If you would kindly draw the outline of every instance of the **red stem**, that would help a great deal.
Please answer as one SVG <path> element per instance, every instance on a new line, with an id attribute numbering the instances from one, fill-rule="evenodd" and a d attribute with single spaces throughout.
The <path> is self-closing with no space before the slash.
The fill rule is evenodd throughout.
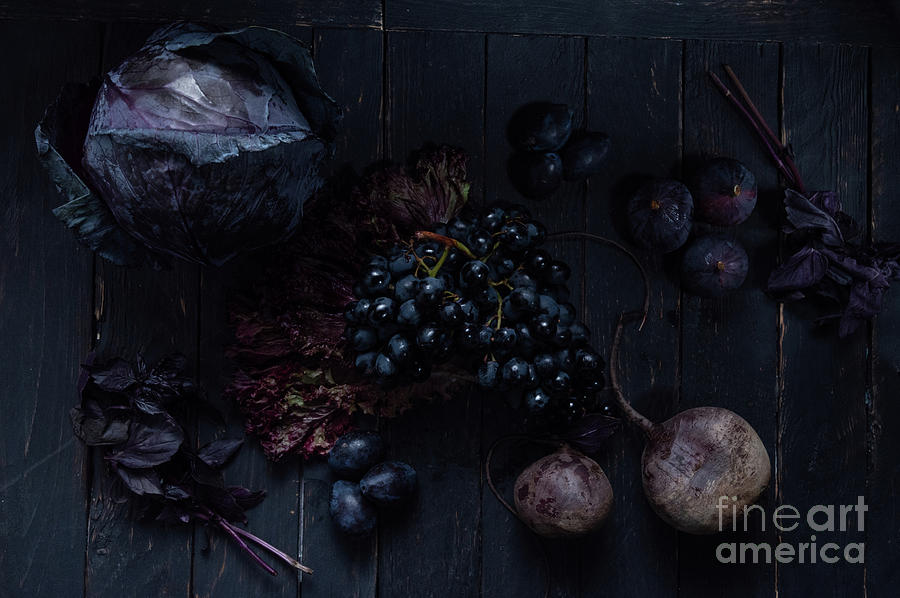
<path id="1" fill-rule="evenodd" d="M 715 73 L 709 71 L 708 75 L 719 90 L 741 113 L 751 125 L 766 148 L 779 170 L 791 186 L 805 196 L 805 189 L 796 166 L 785 147 L 777 140 L 765 121 L 755 108 L 752 109 L 756 116 L 742 103 L 720 79 Z M 738 81 L 735 75 L 734 80 Z M 747 102 L 752 106 L 752 102 Z"/>

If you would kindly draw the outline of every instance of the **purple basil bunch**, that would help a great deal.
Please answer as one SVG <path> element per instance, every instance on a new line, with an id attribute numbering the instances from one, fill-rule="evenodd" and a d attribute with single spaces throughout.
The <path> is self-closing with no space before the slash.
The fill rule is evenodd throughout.
<path id="1" fill-rule="evenodd" d="M 320 87 L 309 52 L 301 42 L 279 31 L 257 27 L 221 32 L 190 24 L 175 24 L 155 32 L 139 51 L 92 85 L 68 86 L 46 113 L 35 134 L 40 157 L 68 201 L 53 211 L 86 244 L 116 264 L 160 263 L 168 255 L 203 264 L 220 265 L 238 253 L 287 239 L 300 223 L 304 202 L 320 187 L 319 164 L 328 154 L 340 119 L 340 109 Z"/>

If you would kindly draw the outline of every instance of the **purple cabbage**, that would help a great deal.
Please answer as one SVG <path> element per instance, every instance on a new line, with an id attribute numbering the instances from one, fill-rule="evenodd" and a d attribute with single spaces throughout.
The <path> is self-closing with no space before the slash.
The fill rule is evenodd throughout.
<path id="1" fill-rule="evenodd" d="M 220 32 L 189 24 L 178 24 L 156 31 L 136 54 L 105 75 L 99 85 L 69 86 L 48 110 L 36 131 L 37 150 L 53 179 L 69 201 L 53 211 L 81 240 L 109 261 L 122 265 L 155 264 L 172 256 L 204 264 L 220 265 L 238 253 L 286 240 L 300 224 L 305 201 L 322 185 L 317 166 L 329 152 L 341 111 L 319 86 L 309 51 L 298 41 L 279 31 L 256 27 Z"/>

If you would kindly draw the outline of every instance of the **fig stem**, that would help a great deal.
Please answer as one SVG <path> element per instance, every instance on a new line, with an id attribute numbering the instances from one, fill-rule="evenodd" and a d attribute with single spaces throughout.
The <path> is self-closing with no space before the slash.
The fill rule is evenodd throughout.
<path id="1" fill-rule="evenodd" d="M 646 271 L 640 261 L 630 250 L 620 243 L 611 239 L 591 233 L 578 231 L 563 231 L 547 235 L 547 240 L 588 239 L 613 247 L 628 257 L 638 269 L 641 276 L 644 288 L 644 294 L 641 312 L 641 320 L 637 330 L 642 330 L 642 329 L 648 317 L 650 300 L 650 284 Z"/>
<path id="2" fill-rule="evenodd" d="M 609 366 L 610 374 L 610 385 L 613 391 L 617 403 L 629 421 L 638 427 L 648 436 L 650 435 L 655 426 L 653 422 L 635 410 L 625 398 L 618 381 L 618 355 L 623 333 L 625 322 L 628 318 L 630 314 L 624 312 L 619 315 L 610 352 Z"/>

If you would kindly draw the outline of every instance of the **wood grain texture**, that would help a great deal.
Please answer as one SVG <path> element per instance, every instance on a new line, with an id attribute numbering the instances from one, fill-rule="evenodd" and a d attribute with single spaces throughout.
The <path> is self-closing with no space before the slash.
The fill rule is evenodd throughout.
<path id="1" fill-rule="evenodd" d="M 612 147 L 604 173 L 589 179 L 585 218 L 588 231 L 631 244 L 623 225 L 625 206 L 637 183 L 647 177 L 669 177 L 678 167 L 681 154 L 681 93 L 682 43 L 677 41 L 590 38 L 587 57 L 587 128 L 610 134 Z M 581 555 L 584 596 L 623 595 L 674 596 L 676 592 L 676 534 L 655 515 L 644 497 L 641 476 L 641 458 L 644 442 L 643 433 L 624 422 L 623 427 L 609 442 L 600 462 L 610 479 L 615 493 L 615 507 L 610 519 L 598 535 L 590 541 Z M 647 416 L 661 421 L 674 411 L 678 385 L 680 297 L 678 284 L 666 271 L 664 259 L 647 251 L 639 254 L 651 278 L 650 316 L 642 332 L 630 326 L 624 338 L 619 367 L 620 381 L 625 395 Z M 639 309 L 643 299 L 640 275 L 629 259 L 610 248 L 588 243 L 585 282 L 585 318 L 594 335 L 595 347 L 607 358 L 617 317 L 620 312 Z M 642 571 L 640 576 L 623 575 L 622 571 Z"/>
<path id="2" fill-rule="evenodd" d="M 302 502 L 300 498 L 300 465 L 296 459 L 289 458 L 277 463 L 268 462 L 256 439 L 248 437 L 240 451 L 224 472 L 227 484 L 266 490 L 266 497 L 262 505 L 247 513 L 248 521 L 246 528 L 258 536 L 295 557 L 300 554 L 300 521 L 302 514 Z M 192 597 L 217 598 L 224 596 L 261 595 L 286 598 L 298 596 L 301 575 L 263 551 L 256 551 L 279 572 L 277 577 L 269 576 L 230 538 L 216 530 L 198 526 L 195 535 L 192 575 Z M 224 354 L 231 339 L 232 330 L 228 324 L 228 304 L 238 290 L 249 288 L 259 270 L 259 259 L 240 256 L 219 268 L 203 268 L 200 274 L 199 305 L 198 374 L 212 400 L 223 405 L 222 392 L 231 372 Z M 243 436 L 243 419 L 236 406 L 225 404 L 230 410 L 226 423 L 210 417 L 201 417 L 198 422 L 198 445 L 218 438 L 239 438 Z M 312 48 L 312 28 L 295 26 L 283 29 Z"/>
<path id="3" fill-rule="evenodd" d="M 756 177 L 761 194 L 751 218 L 732 228 L 709 227 L 708 234 L 722 234 L 738 240 L 747 251 L 751 267 L 742 288 L 720 299 L 705 299 L 684 294 L 682 326 L 682 352 L 686 357 L 682 364 L 682 391 L 679 409 L 709 405 L 733 410 L 753 426 L 768 450 L 775 480 L 777 385 L 777 304 L 763 293 L 769 272 L 776 265 L 781 198 L 776 171 L 749 126 L 711 84 L 706 71 L 712 70 L 724 78 L 721 64 L 730 64 L 768 123 L 778 123 L 779 49 L 776 44 L 700 42 L 688 41 L 685 50 L 684 117 L 685 180 L 689 180 L 702 161 L 719 155 L 739 159 Z M 763 542 L 777 545 L 777 536 L 770 522 L 761 523 L 757 513 L 748 522 L 746 534 L 740 514 L 736 534 L 729 514 L 725 522 L 725 534 L 703 537 L 679 535 L 679 575 L 681 591 L 687 595 L 720 596 L 771 596 L 775 586 L 775 568 L 773 563 L 721 564 L 716 558 L 716 547 L 723 542 Z M 768 512 L 774 508 L 774 482 L 758 501 Z"/>
<path id="4" fill-rule="evenodd" d="M 884 312 L 874 321 L 872 347 L 872 389 L 869 408 L 868 437 L 869 441 L 868 488 L 867 496 L 869 511 L 866 521 L 866 588 L 870 597 L 900 584 L 900 573 L 895 556 L 900 548 L 900 513 L 897 508 L 897 493 L 900 488 L 900 438 L 893 432 L 900 424 L 900 295 L 894 281 L 894 288 L 885 301 Z M 897 159 L 900 149 L 900 74 L 897 69 L 900 59 L 900 52 L 895 50 L 871 49 L 871 191 L 872 237 L 875 242 L 890 242 L 900 239 L 900 214 L 895 203 L 900 191 L 900 170 Z"/>
<path id="5" fill-rule="evenodd" d="M 590 3 L 579 0 L 548 2 L 540 0 L 387 0 L 384 19 L 387 28 L 460 30 L 494 32 L 708 39 L 793 41 L 798 40 L 896 45 L 897 3 L 878 0 L 860 0 L 852 3 L 841 0 L 707 0 L 692 2 L 673 0 L 598 0 Z"/>
<path id="6" fill-rule="evenodd" d="M 780 450 L 776 502 L 794 506 L 803 514 L 813 505 L 856 504 L 858 496 L 865 495 L 866 441 L 867 339 L 864 327 L 850 338 L 839 341 L 834 325 L 818 330 L 811 320 L 822 313 L 805 305 L 788 305 L 784 307 L 782 356 L 783 385 L 779 431 Z M 797 165 L 809 189 L 832 189 L 840 194 L 844 210 L 861 223 L 867 222 L 867 53 L 865 49 L 837 46 L 792 44 L 784 47 L 784 124 L 786 140 L 797 150 Z M 784 595 L 844 596 L 863 592 L 863 566 L 842 561 L 834 564 L 787 564 L 778 566 L 778 591 Z M 798 544 L 815 535 L 819 546 L 831 540 L 842 546 L 864 540 L 859 532 L 816 533 L 802 523 L 795 531 L 782 534 L 783 541 Z"/>
<path id="7" fill-rule="evenodd" d="M 378 595 L 382 598 L 464 596 L 471 595 L 480 571 L 481 547 L 479 535 L 481 482 L 480 478 L 481 402 L 477 395 L 470 394 L 446 402 L 438 401 L 422 404 L 384 426 L 390 458 L 410 463 L 418 472 L 418 495 L 414 505 L 396 514 L 382 513 L 379 529 Z M 481 161 L 484 61 L 484 38 L 480 35 L 437 33 L 389 33 L 388 38 L 387 156 L 400 163 L 423 144 L 447 142 L 467 149 L 471 154 L 470 167 L 473 180 L 479 180 L 483 171 Z"/>
<path id="8" fill-rule="evenodd" d="M 543 101 L 566 104 L 574 111 L 574 122 L 583 123 L 585 41 L 579 38 L 490 35 L 487 42 L 487 84 L 485 126 L 485 193 L 487 201 L 524 203 L 536 218 L 544 223 L 549 231 L 580 230 L 584 227 L 584 184 L 566 184 L 550 199 L 540 202 L 525 200 L 513 187 L 507 175 L 507 164 L 513 152 L 507 137 L 507 125 L 515 110 L 528 102 Z M 579 543 L 538 540 L 504 509 L 486 489 L 482 499 L 483 568 L 481 586 L 482 595 L 500 597 L 540 595 L 548 573 L 542 560 L 541 549 L 549 555 L 552 596 L 579 596 Z M 495 469 L 496 482 L 511 502 L 511 490 L 517 476 L 530 462 L 550 452 L 551 448 L 508 445 L 499 450 Z M 484 441 L 486 446 L 502 435 L 523 430 L 523 412 L 511 408 L 499 393 L 485 394 Z M 556 241 L 545 246 L 553 256 L 568 263 L 573 273 L 569 284 L 573 304 L 581 304 L 584 268 L 583 241 Z"/>
<path id="9" fill-rule="evenodd" d="M 357 172 L 381 158 L 383 150 L 382 126 L 383 122 L 383 33 L 375 31 L 326 29 L 317 29 L 313 38 L 317 69 L 322 85 L 343 109 L 344 119 L 328 174 L 334 175 L 346 166 Z M 312 461 L 304 464 L 302 486 L 303 511 L 302 528 L 302 553 L 305 563 L 316 571 L 312 577 L 304 576 L 302 590 L 305 598 L 339 598 L 374 597 L 376 589 L 377 537 L 356 541 L 344 537 L 334 528 L 329 515 L 329 501 L 333 477 L 323 461 Z"/>
<path id="10" fill-rule="evenodd" d="M 180 20 L 224 24 L 257 24 L 283 27 L 294 25 L 322 25 L 356 27 L 381 27 L 382 4 L 381 0 L 332 0 L 325 2 L 294 0 L 279 0 L 264 2 L 242 2 L 238 0 L 201 0 L 193 2 L 180 2 L 173 0 L 163 0 L 154 3 L 128 2 L 117 2 L 113 0 L 99 0 L 68 2 L 61 0 L 37 0 L 25 3 L 6 0 L 0 2 L 0 19 L 57 19 L 114 22 L 120 21 L 167 22 Z"/>
<path id="11" fill-rule="evenodd" d="M 179 352 L 188 357 L 189 368 L 196 369 L 199 267 L 181 262 L 174 263 L 172 270 L 156 272 L 149 269 L 130 269 L 114 266 L 97 256 L 95 283 L 96 352 L 99 360 L 120 356 L 132 361 L 140 351 L 150 363 L 169 353 Z M 91 492 L 85 584 L 87 596 L 98 597 L 157 595 L 189 596 L 192 547 L 192 531 L 190 527 L 165 529 L 152 522 L 137 521 L 131 518 L 128 503 L 119 502 L 114 486 L 115 476 L 110 473 L 98 452 L 94 456 L 95 472 Z M 107 30 L 103 55 L 102 70 L 109 70 L 138 48 L 155 27 L 148 24 L 123 24 Z"/>
<path id="12" fill-rule="evenodd" d="M 32 41 L 44 33 L 41 25 L 4 22 L 0 28 L 0 47 L 6 57 L 1 71 L 5 83 L 0 96 L 4 116 L 0 129 L 3 144 L 0 155 L 0 307 L 0 369 L 0 418 L 3 422 L 0 461 L 0 596 L 82 596 L 83 586 L 84 546 L 86 525 L 86 493 L 89 480 L 88 450 L 74 437 L 68 412 L 79 401 L 75 386 L 80 364 L 90 348 L 92 295 L 92 256 L 50 212 L 64 200 L 38 162 L 33 131 L 43 111 L 69 79 L 87 79 L 95 73 L 101 51 L 102 33 L 98 25 L 68 24 L 56 28 L 53 38 L 37 46 Z"/>

